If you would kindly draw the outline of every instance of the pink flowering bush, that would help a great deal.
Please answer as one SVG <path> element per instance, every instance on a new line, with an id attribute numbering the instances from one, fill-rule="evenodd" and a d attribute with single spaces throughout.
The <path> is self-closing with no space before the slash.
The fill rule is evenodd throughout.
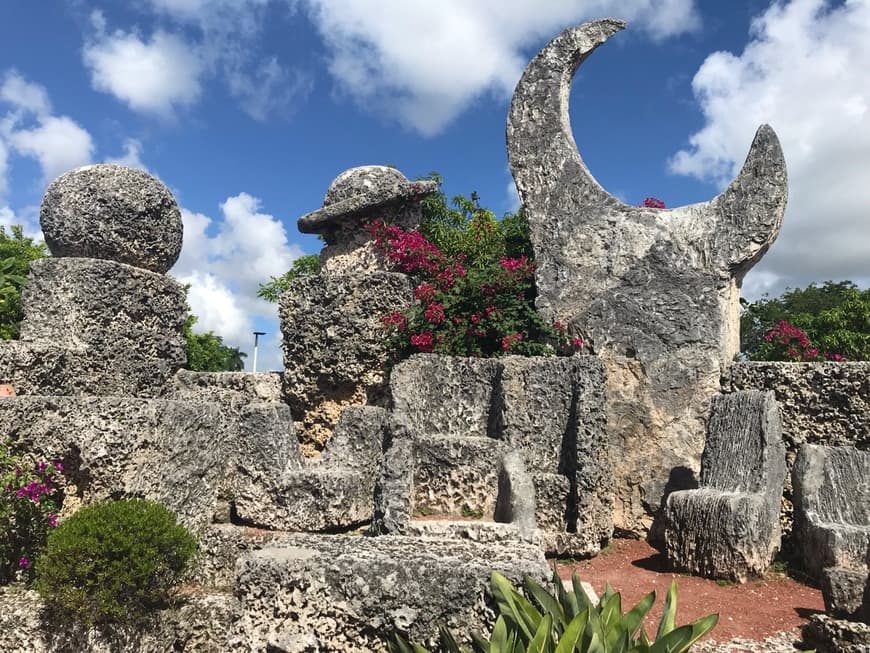
<path id="1" fill-rule="evenodd" d="M 540 355 L 571 353 L 583 345 L 579 338 L 569 336 L 566 327 L 558 323 L 548 325 L 534 309 L 534 262 L 527 256 L 487 256 L 478 249 L 470 254 L 462 252 L 449 256 L 417 231 L 409 231 L 377 221 L 369 227 L 376 249 L 396 270 L 410 275 L 416 283 L 413 304 L 382 317 L 383 324 L 389 329 L 400 357 L 420 352 L 465 356 L 493 356 L 509 354 Z M 478 243 L 489 237 L 494 228 L 488 220 L 472 221 L 467 233 Z"/>
<path id="2" fill-rule="evenodd" d="M 799 362 L 811 362 L 828 360 L 837 361 L 845 361 L 844 357 L 839 354 L 821 352 L 819 348 L 814 346 L 805 332 L 782 319 L 776 325 L 766 333 L 754 359 L 759 360 Z"/>
<path id="3" fill-rule="evenodd" d="M 658 198 L 654 197 L 647 197 L 640 206 L 645 208 L 664 209 L 666 208 L 664 201 Z"/>
<path id="4" fill-rule="evenodd" d="M 16 579 L 32 579 L 34 564 L 46 542 L 48 531 L 57 526 L 57 515 L 61 501 L 60 491 L 57 484 L 57 475 L 63 472 L 63 465 L 58 461 L 49 464 L 45 460 L 30 465 L 20 456 L 14 454 L 8 444 L 0 443 L 0 583 L 6 583 Z"/>

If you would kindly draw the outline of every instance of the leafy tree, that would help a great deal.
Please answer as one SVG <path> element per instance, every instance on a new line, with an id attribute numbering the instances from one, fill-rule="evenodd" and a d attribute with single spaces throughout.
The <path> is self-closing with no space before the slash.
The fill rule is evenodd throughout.
<path id="1" fill-rule="evenodd" d="M 778 325 L 783 322 L 804 332 L 814 348 L 829 355 L 839 355 L 849 360 L 870 360 L 870 289 L 861 290 L 852 281 L 827 281 L 820 285 L 813 283 L 802 289 L 787 289 L 780 297 L 772 299 L 767 297 L 753 303 L 745 303 L 741 321 L 741 350 L 753 360 L 780 360 L 772 351 L 765 338 Z"/>
<path id="2" fill-rule="evenodd" d="M 240 371 L 244 369 L 244 359 L 247 355 L 238 349 L 224 345 L 221 337 L 210 331 L 202 334 L 193 333 L 192 328 L 198 319 L 193 315 L 189 315 L 185 322 L 183 331 L 186 343 L 187 357 L 187 369 L 205 372 Z"/>
<path id="3" fill-rule="evenodd" d="M 24 236 L 22 226 L 13 225 L 9 233 L 0 225 L 0 339 L 13 339 L 19 336 L 19 324 L 22 318 L 21 291 L 26 282 L 31 262 L 47 256 L 46 246 Z"/>
<path id="4" fill-rule="evenodd" d="M 268 282 L 260 284 L 259 288 L 257 292 L 257 296 L 267 301 L 275 303 L 279 300 L 280 296 L 288 287 L 291 281 L 302 276 L 317 275 L 320 271 L 320 260 L 318 255 L 305 255 L 295 259 L 289 271 L 278 277 L 272 277 Z"/>

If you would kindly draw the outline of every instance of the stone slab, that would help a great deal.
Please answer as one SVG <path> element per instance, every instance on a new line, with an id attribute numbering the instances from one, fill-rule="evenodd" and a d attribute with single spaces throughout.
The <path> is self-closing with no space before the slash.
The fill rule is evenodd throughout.
<path id="1" fill-rule="evenodd" d="M 543 581 L 551 575 L 541 550 L 529 545 L 504 546 L 455 540 L 393 536 L 369 537 L 293 535 L 239 559 L 235 594 L 240 606 L 239 617 L 233 627 L 228 651 L 258 651 L 277 650 L 295 653 L 314 649 L 324 653 L 343 651 L 360 653 L 386 651 L 386 640 L 396 628 L 430 647 L 440 624 L 445 624 L 466 641 L 470 630 L 485 632 L 494 618 L 487 591 L 492 570 L 498 570 L 517 583 L 528 573 Z"/>

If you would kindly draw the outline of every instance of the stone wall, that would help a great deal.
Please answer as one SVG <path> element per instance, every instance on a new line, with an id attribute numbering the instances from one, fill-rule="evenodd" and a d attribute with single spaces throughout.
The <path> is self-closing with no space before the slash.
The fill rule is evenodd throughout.
<path id="1" fill-rule="evenodd" d="M 726 392 L 748 389 L 773 390 L 782 412 L 783 427 L 790 467 L 800 445 L 804 443 L 834 446 L 851 445 L 863 450 L 870 450 L 870 362 L 785 363 L 781 362 L 747 362 L 733 364 L 722 377 L 722 389 Z"/>

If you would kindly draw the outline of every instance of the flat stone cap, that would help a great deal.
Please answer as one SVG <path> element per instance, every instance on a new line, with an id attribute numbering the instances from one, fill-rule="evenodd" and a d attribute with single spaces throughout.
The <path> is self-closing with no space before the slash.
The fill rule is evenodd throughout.
<path id="1" fill-rule="evenodd" d="M 55 257 L 81 257 L 116 261 L 160 273 L 168 272 L 177 259 L 182 248 L 183 225 L 177 203 L 168 188 L 152 175 L 140 170 L 113 164 L 99 164 L 77 168 L 63 174 L 51 183 L 44 194 L 40 211 L 40 224 L 50 251 Z"/>
<path id="2" fill-rule="evenodd" d="M 298 219 L 297 224 L 299 231 L 303 233 L 321 233 L 345 221 L 352 221 L 379 209 L 402 203 L 417 201 L 437 191 L 437 183 L 431 180 L 411 182 L 397 169 L 385 166 L 361 166 L 344 171 L 332 182 L 325 196 L 322 208 L 307 214 Z"/>

